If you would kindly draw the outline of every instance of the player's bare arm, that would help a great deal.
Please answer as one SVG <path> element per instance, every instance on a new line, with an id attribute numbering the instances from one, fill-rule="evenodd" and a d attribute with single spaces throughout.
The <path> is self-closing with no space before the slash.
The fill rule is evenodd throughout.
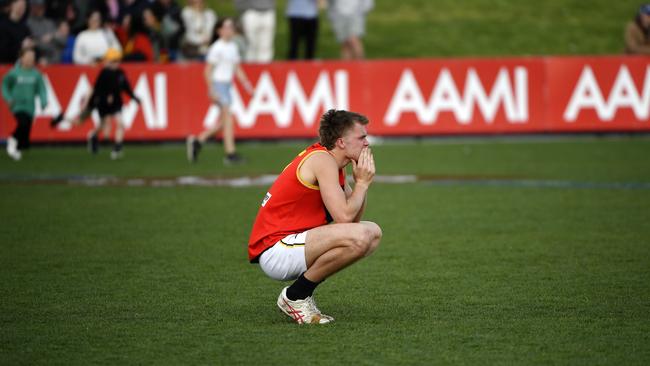
<path id="1" fill-rule="evenodd" d="M 359 212 L 355 218 L 354 218 L 353 222 L 357 223 L 360 222 L 363 215 L 364 214 L 367 203 L 367 194 L 363 202 L 362 206 Z M 346 198 L 349 198 L 352 194 L 353 190 L 351 186 L 346 182 L 345 186 L 345 190 Z"/>
<path id="2" fill-rule="evenodd" d="M 365 148 L 361 152 L 358 163 L 353 162 L 353 170 L 356 183 L 349 197 L 339 185 L 338 170 L 339 168 L 335 160 L 331 155 L 323 153 L 319 153 L 309 157 L 300 169 L 301 179 L 312 184 L 319 186 L 322 198 L 327 209 L 336 223 L 349 223 L 359 219 L 364 205 L 366 194 L 374 176 L 374 163 L 369 149 Z"/>
<path id="3" fill-rule="evenodd" d="M 368 155 L 368 162 L 369 166 L 372 170 L 373 178 L 376 171 L 374 160 L 370 147 L 366 148 Z M 353 221 L 354 222 L 360 222 L 366 207 L 367 201 L 367 192 L 364 196 L 364 200 L 361 208 L 357 215 Z M 349 184 L 346 181 L 346 189 L 350 191 L 350 195 L 353 191 Z M 353 170 L 353 176 L 356 182 L 356 177 Z M 355 163 L 353 159 L 353 168 Z M 346 195 L 348 194 L 346 190 Z"/>

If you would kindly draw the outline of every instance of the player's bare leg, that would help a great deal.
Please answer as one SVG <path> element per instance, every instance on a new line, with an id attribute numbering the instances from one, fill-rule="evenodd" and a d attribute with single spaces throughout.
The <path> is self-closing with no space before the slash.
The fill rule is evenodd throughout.
<path id="1" fill-rule="evenodd" d="M 306 278 L 313 282 L 321 282 L 328 277 L 360 259 L 371 254 L 377 248 L 382 236 L 382 231 L 377 224 L 367 221 L 358 223 L 332 224 L 315 228 L 307 232 L 305 255 L 308 269 L 304 274 Z"/>
<path id="2" fill-rule="evenodd" d="M 319 227 L 309 230 L 306 237 L 305 252 L 307 270 L 290 286 L 284 289 L 278 298 L 278 307 L 286 314 L 300 324 L 306 323 L 313 324 L 324 324 L 334 321 L 332 317 L 321 313 L 313 298 L 313 292 L 318 284 L 330 276 L 362 258 L 371 254 L 378 246 L 382 236 L 382 232 L 379 226 L 372 222 L 363 221 L 358 223 L 333 224 Z"/>

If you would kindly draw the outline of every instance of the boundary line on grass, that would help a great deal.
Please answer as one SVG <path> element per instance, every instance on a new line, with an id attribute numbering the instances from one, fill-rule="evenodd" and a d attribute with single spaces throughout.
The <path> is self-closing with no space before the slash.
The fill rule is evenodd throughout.
<path id="1" fill-rule="evenodd" d="M 277 175 L 244 176 L 236 177 L 213 177 L 191 176 L 167 177 L 137 177 L 125 178 L 110 176 L 50 176 L 46 175 L 30 176 L 0 174 L 0 184 L 35 184 L 70 185 L 92 187 L 114 186 L 137 187 L 172 187 L 187 186 L 210 187 L 230 187 L 237 188 L 270 186 L 276 179 Z M 593 182 L 585 181 L 532 179 L 512 177 L 460 176 L 429 176 L 407 175 L 376 175 L 374 181 L 380 184 L 412 184 L 417 183 L 434 186 L 464 186 L 487 187 L 524 188 L 579 189 L 636 190 L 650 190 L 650 182 Z"/>

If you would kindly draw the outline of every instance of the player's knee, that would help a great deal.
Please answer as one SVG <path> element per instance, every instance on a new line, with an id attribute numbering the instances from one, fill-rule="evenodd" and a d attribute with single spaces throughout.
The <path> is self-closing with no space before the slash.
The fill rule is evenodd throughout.
<path id="1" fill-rule="evenodd" d="M 381 229 L 378 224 L 368 221 L 364 221 L 363 224 L 364 225 L 366 230 L 366 234 L 371 242 L 379 242 L 383 234 Z"/>
<path id="2" fill-rule="evenodd" d="M 356 237 L 351 241 L 350 250 L 354 257 L 359 258 L 363 257 L 367 251 L 369 246 L 369 244 L 365 237 L 361 235 L 360 235 Z"/>
<path id="3" fill-rule="evenodd" d="M 366 257 L 371 254 L 375 251 L 379 244 L 381 240 L 382 234 L 383 234 L 381 228 L 376 223 L 372 222 L 367 222 L 366 225 L 367 234 L 369 238 L 369 243 L 368 248 L 365 254 Z"/>
<path id="4" fill-rule="evenodd" d="M 375 230 L 374 232 L 375 238 L 377 241 L 381 240 L 382 236 L 383 236 L 383 232 L 381 228 L 378 224 L 374 223 L 373 222 Z"/>
<path id="5" fill-rule="evenodd" d="M 348 247 L 351 253 L 356 257 L 363 257 L 369 249 L 371 242 L 371 234 L 366 225 L 360 224 L 356 224 L 353 230 L 349 230 L 348 233 L 349 236 L 347 241 Z"/>
<path id="6" fill-rule="evenodd" d="M 362 241 L 362 248 L 364 255 L 367 255 L 375 249 L 378 244 L 382 234 L 381 228 L 377 224 L 373 222 L 365 222 L 361 224 L 363 228 L 361 237 Z"/>

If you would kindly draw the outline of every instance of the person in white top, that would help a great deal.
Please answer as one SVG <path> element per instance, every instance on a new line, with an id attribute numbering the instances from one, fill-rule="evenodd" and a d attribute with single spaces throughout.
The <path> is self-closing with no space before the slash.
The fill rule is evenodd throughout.
<path id="1" fill-rule="evenodd" d="M 342 59 L 350 60 L 358 60 L 363 59 L 365 54 L 362 39 L 365 33 L 366 14 L 374 7 L 374 0 L 329 0 L 329 16 L 332 26 L 332 28 L 341 47 L 341 55 Z"/>
<path id="2" fill-rule="evenodd" d="M 88 22 L 88 28 L 80 33 L 76 38 L 73 51 L 73 60 L 75 64 L 84 65 L 91 65 L 96 64 L 101 61 L 106 53 L 110 49 L 115 49 L 121 52 L 122 49 L 120 44 L 112 30 L 102 25 L 102 17 L 100 12 L 96 10 L 89 15 Z"/>
<path id="3" fill-rule="evenodd" d="M 181 16 L 185 29 L 185 33 L 181 45 L 182 56 L 187 59 L 203 59 L 206 53 L 212 39 L 213 31 L 217 18 L 216 13 L 211 9 L 205 7 L 204 0 L 188 0 L 187 5 L 182 9 Z"/>
<path id="4" fill-rule="evenodd" d="M 205 77 L 211 101 L 220 108 L 219 122 L 216 126 L 206 129 L 196 137 L 190 135 L 187 140 L 187 154 L 189 162 L 195 162 L 203 144 L 212 136 L 219 132 L 223 127 L 223 140 L 225 153 L 224 164 L 241 164 L 243 160 L 236 152 L 234 130 L 230 107 L 232 101 L 231 90 L 235 74 L 249 95 L 253 92 L 252 86 L 240 65 L 240 57 L 238 48 L 233 39 L 235 35 L 235 24 L 233 18 L 224 18 L 217 23 L 218 40 L 211 45 L 206 58 Z"/>

